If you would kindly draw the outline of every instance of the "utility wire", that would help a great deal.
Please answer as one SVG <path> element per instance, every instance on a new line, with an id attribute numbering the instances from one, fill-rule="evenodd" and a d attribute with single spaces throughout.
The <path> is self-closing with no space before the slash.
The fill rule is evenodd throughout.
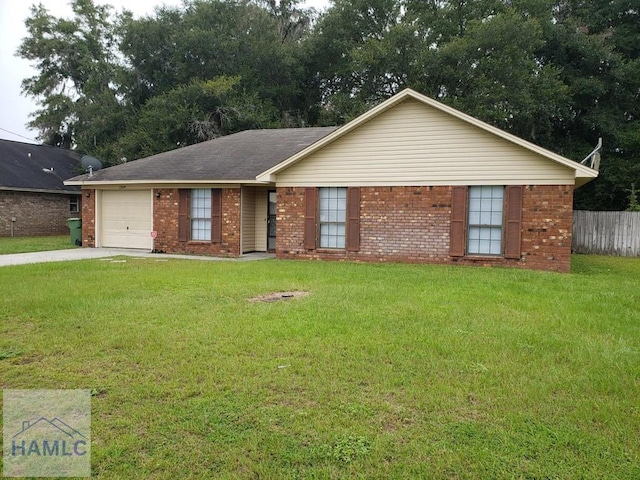
<path id="1" fill-rule="evenodd" d="M 8 133 L 34 142 L 39 143 L 41 143 L 32 138 L 21 135 L 6 129 L 0 127 L 0 131 L 1 130 Z"/>

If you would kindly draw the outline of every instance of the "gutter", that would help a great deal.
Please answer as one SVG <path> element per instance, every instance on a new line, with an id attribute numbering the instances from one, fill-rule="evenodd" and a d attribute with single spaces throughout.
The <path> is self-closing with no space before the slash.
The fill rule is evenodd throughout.
<path id="1" fill-rule="evenodd" d="M 79 189 L 73 190 L 65 190 L 43 189 L 26 188 L 16 187 L 8 187 L 0 186 L 0 191 L 15 191 L 19 192 L 40 193 L 58 194 L 73 195 L 78 195 L 81 193 Z"/>
<path id="2" fill-rule="evenodd" d="M 251 180 L 223 180 L 219 179 L 193 180 L 185 179 L 183 180 L 94 180 L 69 180 L 64 182 L 65 185 L 76 185 L 84 187 L 105 186 L 117 187 L 121 185 L 125 186 L 138 185 L 153 186 L 159 188 L 165 186 L 186 185 L 190 184 L 197 185 L 236 185 L 240 186 L 244 185 L 271 186 L 274 182 Z"/>

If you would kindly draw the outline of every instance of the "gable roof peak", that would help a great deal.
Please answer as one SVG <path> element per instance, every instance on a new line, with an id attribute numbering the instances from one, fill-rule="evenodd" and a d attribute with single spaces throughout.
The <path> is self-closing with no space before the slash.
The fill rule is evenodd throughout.
<path id="1" fill-rule="evenodd" d="M 273 180 L 273 176 L 279 172 L 298 162 L 312 153 L 322 148 L 407 100 L 414 100 L 449 115 L 514 144 L 531 151 L 539 155 L 564 166 L 573 169 L 576 177 L 584 180 L 580 184 L 584 183 L 598 176 L 597 171 L 525 140 L 489 124 L 409 88 L 407 88 L 394 95 L 310 146 L 283 162 L 262 173 L 256 179 L 261 180 Z"/>

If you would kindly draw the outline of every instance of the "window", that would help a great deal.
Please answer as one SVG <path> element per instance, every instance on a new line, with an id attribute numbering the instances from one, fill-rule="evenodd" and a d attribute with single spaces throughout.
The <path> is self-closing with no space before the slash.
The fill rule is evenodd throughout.
<path id="1" fill-rule="evenodd" d="M 190 193 L 190 211 L 191 233 L 191 240 L 200 241 L 211 241 L 211 223 L 212 213 L 211 208 L 212 204 L 211 197 L 211 189 L 192 189 Z"/>
<path id="2" fill-rule="evenodd" d="M 470 186 L 469 190 L 468 235 L 467 253 L 473 255 L 483 254 L 490 255 L 502 255 L 503 222 L 504 186 Z"/>
<path id="3" fill-rule="evenodd" d="M 69 209 L 70 213 L 78 213 L 79 211 L 79 196 L 69 196 Z"/>
<path id="4" fill-rule="evenodd" d="M 333 187 L 306 187 L 304 195 L 304 249 L 311 250 L 318 248 L 327 248 L 357 252 L 360 248 L 360 187 L 354 187 L 339 188 Z"/>
<path id="5" fill-rule="evenodd" d="M 347 188 L 329 187 L 319 188 L 319 206 L 320 248 L 329 248 L 344 249 L 346 241 L 346 224 Z"/>

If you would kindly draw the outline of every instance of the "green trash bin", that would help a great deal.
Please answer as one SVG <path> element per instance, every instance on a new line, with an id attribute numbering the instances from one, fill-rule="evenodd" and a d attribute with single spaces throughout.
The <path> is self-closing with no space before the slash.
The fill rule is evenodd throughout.
<path id="1" fill-rule="evenodd" d="M 70 242 L 72 245 L 81 246 L 82 244 L 82 222 L 81 218 L 67 218 L 67 224 L 70 231 Z"/>

